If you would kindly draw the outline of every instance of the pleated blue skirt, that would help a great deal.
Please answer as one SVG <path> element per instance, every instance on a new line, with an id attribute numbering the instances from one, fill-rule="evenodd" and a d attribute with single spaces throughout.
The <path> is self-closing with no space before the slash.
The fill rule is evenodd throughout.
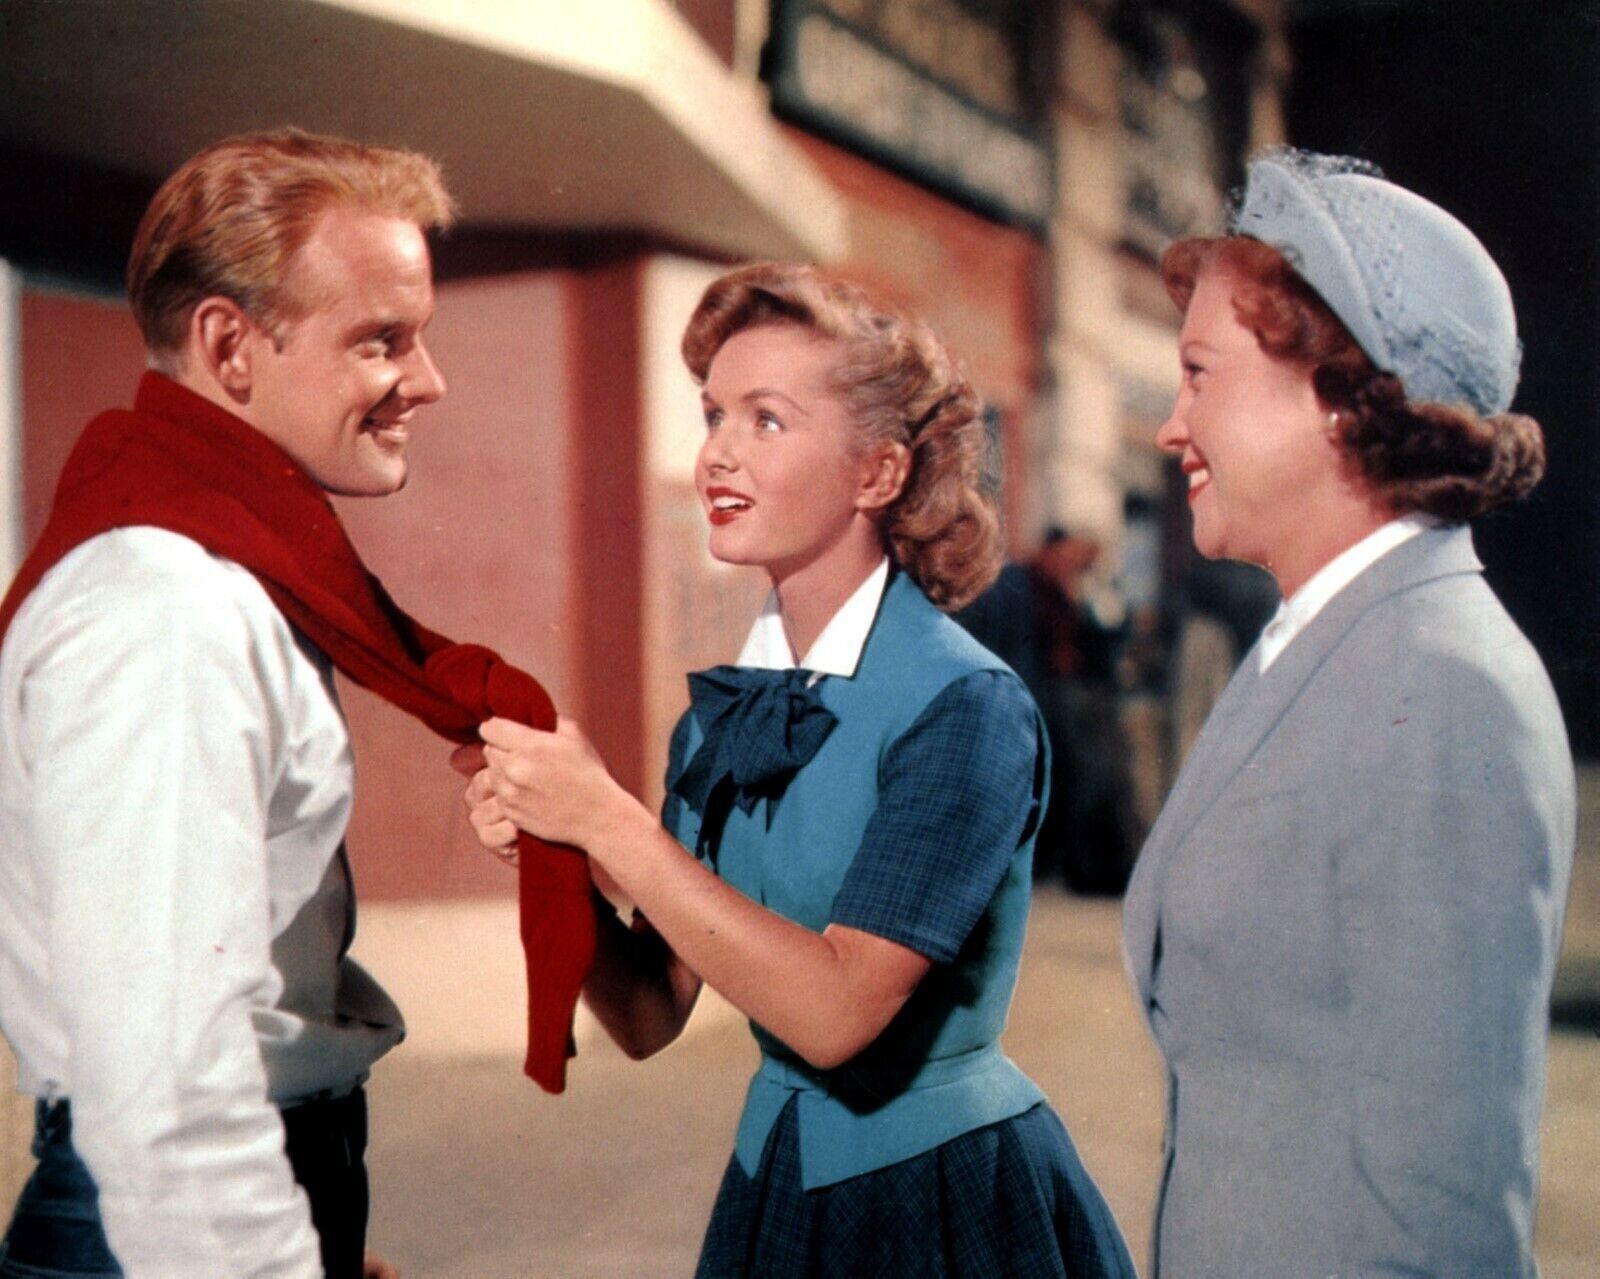
<path id="1" fill-rule="evenodd" d="M 959 1279 L 1097 1277 L 1132 1279 L 1136 1273 L 1119 1228 L 1055 1112 L 1043 1103 L 1012 1119 L 963 1134 L 922 1155 L 830 1186 L 804 1191 L 801 1181 L 796 1100 L 790 1099 L 770 1134 L 756 1176 L 748 1177 L 736 1159 L 730 1159 L 713 1212 L 697 1273 L 700 1279 L 901 1276 Z"/>

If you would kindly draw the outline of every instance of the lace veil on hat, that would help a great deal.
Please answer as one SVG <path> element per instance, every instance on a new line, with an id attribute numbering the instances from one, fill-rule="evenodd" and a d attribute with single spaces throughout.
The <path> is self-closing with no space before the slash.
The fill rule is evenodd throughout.
<path id="1" fill-rule="evenodd" d="M 1358 159 L 1280 148 L 1259 155 L 1248 167 L 1247 182 L 1230 219 L 1230 230 L 1274 246 L 1329 306 L 1377 367 L 1400 377 L 1409 399 L 1469 405 L 1483 415 L 1504 412 L 1512 401 L 1519 375 L 1521 351 L 1509 288 L 1489 253 L 1463 224 L 1435 204 L 1385 179 L 1376 167 Z"/>

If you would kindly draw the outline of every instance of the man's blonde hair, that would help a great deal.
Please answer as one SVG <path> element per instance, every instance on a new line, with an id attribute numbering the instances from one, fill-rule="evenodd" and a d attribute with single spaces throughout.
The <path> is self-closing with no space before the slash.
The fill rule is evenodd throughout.
<path id="1" fill-rule="evenodd" d="M 154 362 L 169 371 L 183 345 L 192 309 L 207 296 L 229 297 L 266 330 L 275 333 L 310 310 L 310 300 L 295 298 L 285 284 L 293 261 L 325 212 L 345 208 L 406 219 L 427 230 L 450 226 L 455 211 L 435 162 L 417 153 L 289 129 L 229 137 L 192 156 L 161 186 L 139 224 L 130 256 L 126 283 L 133 312 Z"/>

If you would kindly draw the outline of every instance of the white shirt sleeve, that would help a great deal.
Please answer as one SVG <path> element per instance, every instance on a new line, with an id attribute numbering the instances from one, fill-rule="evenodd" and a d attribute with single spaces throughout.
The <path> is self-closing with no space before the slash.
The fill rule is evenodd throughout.
<path id="1" fill-rule="evenodd" d="M 107 1240 L 130 1279 L 321 1275 L 317 1238 L 284 1154 L 281 1119 L 270 1102 L 250 1010 L 275 998 L 267 837 L 268 806 L 281 761 L 293 652 L 289 632 L 256 587 L 234 569 L 203 556 L 212 573 L 177 573 L 167 564 L 144 565 L 54 603 L 31 624 L 18 745 L 30 772 L 25 837 L 47 908 L 50 991 L 59 1013 L 76 1146 L 98 1185 Z"/>

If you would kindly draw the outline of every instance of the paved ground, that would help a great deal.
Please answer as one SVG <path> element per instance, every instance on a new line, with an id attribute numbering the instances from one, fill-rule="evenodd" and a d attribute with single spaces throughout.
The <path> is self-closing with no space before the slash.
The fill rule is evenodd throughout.
<path id="1" fill-rule="evenodd" d="M 373 1086 L 374 1243 L 403 1265 L 409 1279 L 498 1279 L 515 1276 L 689 1276 L 754 1056 L 742 1026 L 725 1004 L 702 1008 L 683 1041 L 646 1064 L 626 1061 L 586 1022 L 567 1094 L 551 1099 L 518 1077 L 517 977 L 502 961 L 515 948 L 515 922 L 504 905 L 369 910 L 360 944 L 411 1013 L 412 1040 L 382 1066 Z M 1118 905 L 1046 890 L 1036 900 L 1023 973 L 1005 1045 L 1056 1103 L 1143 1263 L 1160 1142 L 1161 1074 L 1122 973 Z M 1600 1037 L 1600 839 L 1589 835 L 1574 888 L 1550 1063 L 1538 1248 L 1545 1279 L 1575 1279 L 1600 1272 Z M 1594 785 L 1592 811 L 1600 817 L 1600 785 Z"/>
<path id="2" fill-rule="evenodd" d="M 492 1017 L 498 1052 L 428 1051 L 433 1026 L 416 1024 L 412 1044 L 384 1067 L 372 1090 L 374 1119 L 375 1243 L 406 1263 L 407 1275 L 475 1279 L 503 1276 L 689 1275 L 755 1056 L 741 1022 L 725 1004 L 707 1004 L 681 1042 L 646 1064 L 629 1062 L 585 1024 L 567 1094 L 551 1099 L 516 1077 L 517 1024 L 493 1011 L 454 1004 L 448 1020 Z M 1040 902 L 1007 1047 L 1054 1099 L 1130 1234 L 1143 1236 L 1160 1139 L 1161 1082 L 1158 1067 L 1125 989 L 1117 946 L 1117 906 L 1051 894 Z M 460 925 L 460 936 L 509 941 L 513 925 L 482 906 Z M 454 931 L 435 911 L 425 927 Z M 462 1042 L 456 1031 L 440 1026 L 439 1039 Z M 416 975 L 431 985 L 437 970 L 430 966 Z"/>
<path id="3" fill-rule="evenodd" d="M 728 1007 L 708 1000 L 682 1041 L 650 1063 L 629 1063 L 586 1021 L 567 1094 L 550 1099 L 520 1077 L 521 995 L 515 916 L 508 902 L 366 907 L 357 950 L 398 996 L 413 1028 L 408 1042 L 381 1065 L 373 1084 L 374 1242 L 415 1279 L 690 1275 L 754 1054 L 742 1025 Z M 1121 969 L 1117 903 L 1086 901 L 1048 890 L 1038 895 L 1006 1047 L 1054 1100 L 1143 1262 L 1160 1140 L 1161 1078 Z M 1585 815 L 1557 992 L 1546 1113 L 1538 1248 L 1545 1279 L 1571 1279 L 1600 1273 L 1600 876 L 1600 768 L 1584 770 Z M 23 1106 L 0 1107 L 0 1182 L 20 1177 L 26 1165 Z"/>

